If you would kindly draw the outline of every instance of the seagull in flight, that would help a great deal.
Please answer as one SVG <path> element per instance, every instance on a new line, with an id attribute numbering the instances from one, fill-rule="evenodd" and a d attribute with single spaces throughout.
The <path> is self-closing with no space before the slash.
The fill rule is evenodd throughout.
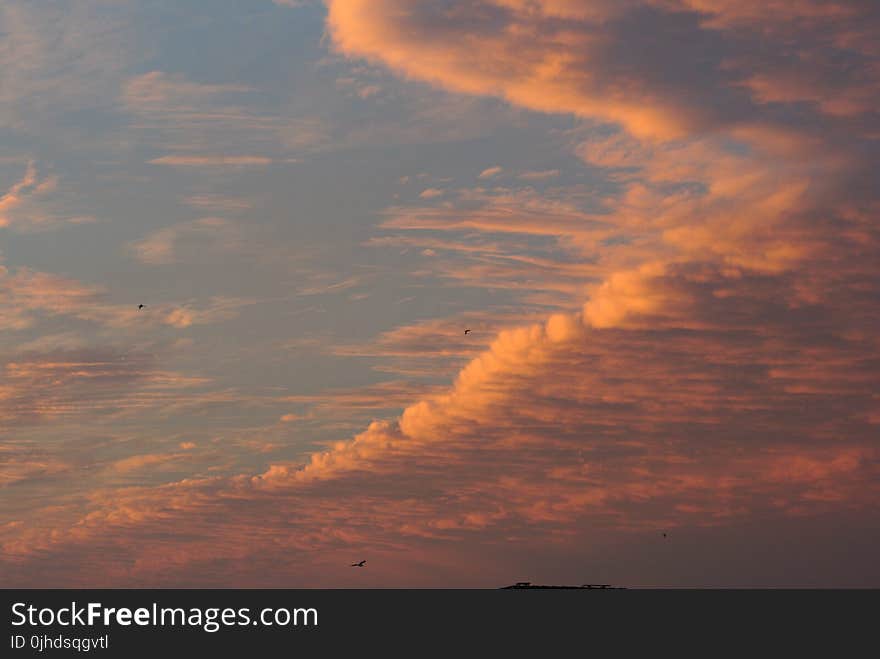
<path id="1" fill-rule="evenodd" d="M 364 567 L 366 560 L 362 560 L 359 562 L 351 564 L 351 567 Z"/>
<path id="2" fill-rule="evenodd" d="M 468 329 L 465 329 L 464 332 L 465 336 L 466 335 L 472 330 Z"/>

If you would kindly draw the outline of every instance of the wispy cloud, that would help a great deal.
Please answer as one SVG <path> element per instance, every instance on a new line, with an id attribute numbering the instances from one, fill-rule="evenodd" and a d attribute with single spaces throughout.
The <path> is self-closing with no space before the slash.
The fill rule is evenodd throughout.
<path id="1" fill-rule="evenodd" d="M 478 178 L 483 179 L 489 179 L 494 177 L 500 174 L 503 170 L 503 168 L 499 166 L 495 166 L 484 169 L 479 175 Z"/>
<path id="2" fill-rule="evenodd" d="M 6 227 L 23 232 L 43 230 L 65 224 L 81 224 L 94 222 L 96 218 L 86 215 L 64 214 L 51 199 L 58 189 L 58 177 L 50 174 L 40 176 L 35 162 L 29 161 L 26 166 L 23 176 L 0 197 L 0 228 Z"/>
<path id="3" fill-rule="evenodd" d="M 428 199 L 434 199 L 443 196 L 446 192 L 444 190 L 437 188 L 427 188 L 419 194 L 419 198 Z"/>
<path id="4" fill-rule="evenodd" d="M 153 164 L 167 165 L 177 167 L 266 167 L 274 161 L 270 158 L 250 155 L 185 155 L 179 154 L 159 157 L 148 161 Z"/>
<path id="5" fill-rule="evenodd" d="M 518 175 L 518 178 L 530 181 L 541 181 L 551 179 L 559 176 L 561 170 L 555 169 L 551 169 L 549 170 L 544 170 L 525 172 Z"/>
<path id="6" fill-rule="evenodd" d="M 245 85 L 195 82 L 179 74 L 153 71 L 130 79 L 124 83 L 121 97 L 122 105 L 132 118 L 132 129 L 145 136 L 153 148 L 162 148 L 174 152 L 152 159 L 150 163 L 181 167 L 252 167 L 298 161 L 295 152 L 315 146 L 326 139 L 324 123 L 318 118 L 291 116 L 253 102 L 258 97 L 257 90 Z"/>
<path id="7" fill-rule="evenodd" d="M 184 243 L 196 243 L 195 248 L 200 255 L 208 251 L 222 253 L 232 252 L 241 247 L 243 239 L 242 231 L 238 225 L 226 219 L 214 217 L 208 217 L 160 229 L 144 239 L 131 244 L 131 248 L 138 259 L 142 262 L 155 265 L 172 263 L 178 260 L 180 251 Z"/>

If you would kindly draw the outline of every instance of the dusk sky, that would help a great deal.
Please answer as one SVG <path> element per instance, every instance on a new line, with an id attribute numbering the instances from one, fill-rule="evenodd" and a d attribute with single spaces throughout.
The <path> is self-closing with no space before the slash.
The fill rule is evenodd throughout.
<path id="1" fill-rule="evenodd" d="M 156 0 L 1 0 L 0 28 L 0 585 L 31 587 L 498 587 L 518 581 L 635 586 L 880 586 L 880 4 L 873 0 Z"/>

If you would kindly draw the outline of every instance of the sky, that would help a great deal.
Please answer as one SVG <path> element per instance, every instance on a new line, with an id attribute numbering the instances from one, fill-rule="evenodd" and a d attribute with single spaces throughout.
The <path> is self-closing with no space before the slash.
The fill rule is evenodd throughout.
<path id="1" fill-rule="evenodd" d="M 0 585 L 26 587 L 497 587 L 520 581 L 653 587 L 880 587 L 880 48 L 880 6 L 870 0 L 226 0 L 192 4 L 171 0 L 5 0 L 0 7 Z"/>

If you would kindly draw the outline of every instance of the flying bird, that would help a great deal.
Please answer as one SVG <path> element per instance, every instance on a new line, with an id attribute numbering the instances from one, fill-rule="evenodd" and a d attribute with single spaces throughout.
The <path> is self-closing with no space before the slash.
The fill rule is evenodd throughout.
<path id="1" fill-rule="evenodd" d="M 663 532 L 662 535 L 665 539 L 667 537 L 667 533 L 665 532 Z"/>
<path id="2" fill-rule="evenodd" d="M 468 329 L 465 329 L 464 332 L 465 336 L 466 335 L 472 330 Z"/>
<path id="3" fill-rule="evenodd" d="M 366 560 L 361 560 L 361 561 L 357 563 L 351 564 L 351 567 L 364 567 L 364 565 L 366 562 Z"/>
<path id="4" fill-rule="evenodd" d="M 143 304 L 139 304 L 138 306 L 138 310 L 140 310 L 144 308 L 146 306 Z"/>

